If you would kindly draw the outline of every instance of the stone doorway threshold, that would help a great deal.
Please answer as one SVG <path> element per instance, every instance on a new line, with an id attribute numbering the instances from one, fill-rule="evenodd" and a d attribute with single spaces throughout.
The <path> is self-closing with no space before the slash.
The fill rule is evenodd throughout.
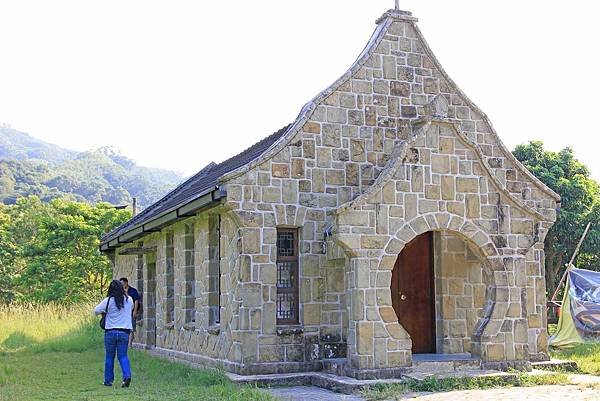
<path id="1" fill-rule="evenodd" d="M 406 373 L 406 376 L 413 379 L 420 380 L 433 376 L 444 377 L 469 376 L 490 375 L 500 375 L 506 373 L 494 370 L 483 371 L 481 360 L 467 353 L 462 354 L 413 354 L 413 365 L 411 371 Z"/>

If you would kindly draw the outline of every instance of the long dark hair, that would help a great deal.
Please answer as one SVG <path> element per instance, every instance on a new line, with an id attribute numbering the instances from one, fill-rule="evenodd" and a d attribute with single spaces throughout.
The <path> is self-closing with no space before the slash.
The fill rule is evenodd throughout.
<path id="1" fill-rule="evenodd" d="M 121 282 L 117 280 L 113 280 L 109 285 L 107 297 L 114 298 L 114 300 L 118 309 L 122 309 L 124 306 L 125 293 Z"/>

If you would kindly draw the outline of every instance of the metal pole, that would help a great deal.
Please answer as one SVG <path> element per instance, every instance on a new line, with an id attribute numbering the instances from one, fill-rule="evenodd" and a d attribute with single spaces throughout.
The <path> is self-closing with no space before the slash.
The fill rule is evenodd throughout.
<path id="1" fill-rule="evenodd" d="M 555 301 L 556 297 L 566 278 L 568 273 L 572 268 L 576 257 L 585 238 L 591 225 L 591 222 L 589 222 L 586 227 L 582 236 L 579 241 L 577 246 L 570 260 L 564 273 L 559 282 L 551 299 L 551 301 Z"/>
<path id="2" fill-rule="evenodd" d="M 395 9 L 397 9 L 398 11 L 399 7 L 399 0 L 395 0 Z"/>

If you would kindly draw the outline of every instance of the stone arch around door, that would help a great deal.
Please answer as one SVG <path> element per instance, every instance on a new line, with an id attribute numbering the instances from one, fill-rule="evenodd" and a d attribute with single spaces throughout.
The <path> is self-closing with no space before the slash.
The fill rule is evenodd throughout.
<path id="1" fill-rule="evenodd" d="M 483 311 L 483 316 L 479 321 L 473 334 L 472 355 L 480 357 L 485 363 L 491 348 L 501 341 L 498 335 L 506 315 L 509 290 L 508 285 L 508 272 L 496 247 L 488 234 L 472 222 L 460 216 L 444 212 L 421 215 L 405 223 L 393 235 L 380 237 L 377 241 L 378 245 L 366 250 L 355 251 L 361 239 L 347 234 L 337 236 L 336 243 L 347 251 L 351 276 L 355 277 L 355 282 L 348 287 L 349 292 L 351 315 L 349 329 L 348 354 L 350 366 L 355 369 L 388 369 L 412 365 L 412 342 L 406 330 L 399 324 L 392 302 L 390 287 L 393 267 L 404 246 L 413 239 L 427 231 L 444 231 L 458 236 L 468 242 L 478 252 L 488 284 Z M 376 284 L 376 288 L 366 288 L 360 283 L 361 277 L 376 276 L 369 281 Z"/>
<path id="2" fill-rule="evenodd" d="M 496 247 L 487 233 L 473 223 L 460 216 L 447 213 L 433 213 L 416 217 L 402 226 L 389 240 L 384 249 L 379 266 L 379 271 L 392 270 L 396 260 L 406 244 L 424 233 L 431 231 L 441 231 L 453 234 L 472 245 L 472 249 L 476 251 L 482 263 L 483 274 L 486 278 L 487 286 L 482 318 L 480 319 L 472 336 L 473 340 L 473 354 L 486 359 L 485 347 L 488 343 L 493 343 L 494 337 L 498 334 L 502 322 L 506 314 L 506 307 L 499 306 L 497 296 L 500 288 L 502 293 L 508 293 L 507 278 L 507 271 Z M 392 306 L 381 302 L 378 306 L 382 317 L 390 314 L 389 307 L 395 313 Z M 491 320 L 496 320 L 499 324 L 489 325 Z M 399 324 L 397 320 L 389 325 Z"/>

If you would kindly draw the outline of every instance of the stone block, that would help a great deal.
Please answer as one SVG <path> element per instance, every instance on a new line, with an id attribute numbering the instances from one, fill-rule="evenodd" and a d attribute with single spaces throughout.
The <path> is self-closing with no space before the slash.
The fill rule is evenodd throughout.
<path id="1" fill-rule="evenodd" d="M 334 170 L 330 169 L 326 171 L 326 184 L 331 185 L 344 185 L 345 183 L 345 174 L 344 170 Z"/>
<path id="2" fill-rule="evenodd" d="M 501 361 L 506 358 L 505 357 L 505 351 L 504 344 L 488 344 L 486 347 L 486 361 L 493 362 L 497 361 Z"/>
<path id="3" fill-rule="evenodd" d="M 410 84 L 406 82 L 392 81 L 390 84 L 390 94 L 393 96 L 405 97 L 409 97 L 410 95 Z"/>
<path id="4" fill-rule="evenodd" d="M 365 145 L 365 141 L 362 139 L 352 139 L 350 143 L 351 160 L 355 162 L 362 162 L 366 161 Z"/>
<path id="5" fill-rule="evenodd" d="M 364 113 L 363 111 L 359 110 L 349 110 L 348 113 L 348 123 L 351 124 L 360 126 L 364 125 L 365 118 Z"/>
<path id="6" fill-rule="evenodd" d="M 339 94 L 340 106 L 352 109 L 356 107 L 356 95 L 355 95 L 351 93 L 345 93 L 343 92 Z"/>
<path id="7" fill-rule="evenodd" d="M 431 164 L 432 172 L 442 174 L 450 174 L 450 161 L 449 156 L 445 155 L 435 154 L 431 154 Z"/>
<path id="8" fill-rule="evenodd" d="M 361 247 L 367 249 L 383 249 L 388 240 L 387 236 L 362 235 L 361 238 Z"/>
<path id="9" fill-rule="evenodd" d="M 262 202 L 269 203 L 281 203 L 281 188 L 275 187 L 262 187 L 261 189 L 262 195 L 261 200 L 262 198 Z"/>
<path id="10" fill-rule="evenodd" d="M 479 181 L 477 178 L 457 177 L 456 182 L 456 189 L 458 192 L 469 193 L 479 193 Z"/>
<path id="11" fill-rule="evenodd" d="M 471 194 L 467 194 L 466 197 L 466 216 L 472 218 L 480 218 L 480 199 L 479 195 Z"/>
<path id="12" fill-rule="evenodd" d="M 322 129 L 322 145 L 324 146 L 338 148 L 341 146 L 341 128 L 339 124 L 323 124 Z"/>
<path id="13" fill-rule="evenodd" d="M 345 173 L 346 181 L 346 185 L 351 186 L 358 186 L 359 184 L 359 165 L 356 163 L 347 163 L 345 167 L 346 167 L 346 175 Z"/>
<path id="14" fill-rule="evenodd" d="M 320 134 L 320 124 L 317 122 L 308 121 L 303 127 L 303 131 L 309 133 L 316 134 Z"/>
<path id="15" fill-rule="evenodd" d="M 347 122 L 347 110 L 343 108 L 329 107 L 327 109 L 327 121 L 330 123 L 335 123 L 346 124 Z"/>
<path id="16" fill-rule="evenodd" d="M 361 322 L 357 324 L 356 334 L 357 338 L 357 350 L 359 354 L 364 355 L 373 355 L 373 344 L 374 332 L 373 323 L 367 322 Z"/>
<path id="17" fill-rule="evenodd" d="M 243 295 L 242 294 L 243 303 L 244 307 L 257 307 L 261 306 L 262 302 L 261 284 L 248 283 L 250 284 L 244 284 L 241 291 Z"/>
<path id="18" fill-rule="evenodd" d="M 275 362 L 284 361 L 284 346 L 275 346 L 271 345 L 269 346 L 261 346 L 259 350 L 259 362 Z"/>
<path id="19" fill-rule="evenodd" d="M 305 159 L 295 158 L 293 159 L 292 160 L 292 165 L 291 174 L 292 178 L 304 178 L 305 176 Z"/>
<path id="20" fill-rule="evenodd" d="M 442 199 L 447 200 L 454 200 L 455 198 L 455 191 L 454 176 L 445 175 L 441 177 L 441 195 Z"/>
<path id="21" fill-rule="evenodd" d="M 379 312 L 381 317 L 384 322 L 389 323 L 397 322 L 398 320 L 397 316 L 394 309 L 390 306 L 385 306 L 387 307 L 381 307 L 379 308 Z"/>
<path id="22" fill-rule="evenodd" d="M 272 163 L 272 173 L 273 177 L 285 178 L 289 178 L 290 172 L 289 166 L 288 164 L 276 163 Z"/>
<path id="23" fill-rule="evenodd" d="M 303 316 L 303 321 L 304 325 L 318 325 L 321 320 L 321 304 L 316 303 L 314 304 L 304 304 L 302 308 Z"/>
<path id="24" fill-rule="evenodd" d="M 248 254 L 255 254 L 260 252 L 260 229 L 244 228 L 242 232 L 243 233 L 242 240 L 242 249 L 243 253 Z"/>
<path id="25" fill-rule="evenodd" d="M 396 58 L 393 56 L 383 56 L 383 77 L 386 79 L 396 79 L 397 75 L 396 70 Z"/>
<path id="26" fill-rule="evenodd" d="M 415 107 L 413 106 L 401 106 L 401 116 L 405 118 L 413 118 L 417 117 L 417 112 Z"/>
<path id="27" fill-rule="evenodd" d="M 533 231 L 533 222 L 529 220 L 524 220 L 512 219 L 510 222 L 511 229 L 511 233 L 516 234 L 525 234 L 532 235 Z"/>

